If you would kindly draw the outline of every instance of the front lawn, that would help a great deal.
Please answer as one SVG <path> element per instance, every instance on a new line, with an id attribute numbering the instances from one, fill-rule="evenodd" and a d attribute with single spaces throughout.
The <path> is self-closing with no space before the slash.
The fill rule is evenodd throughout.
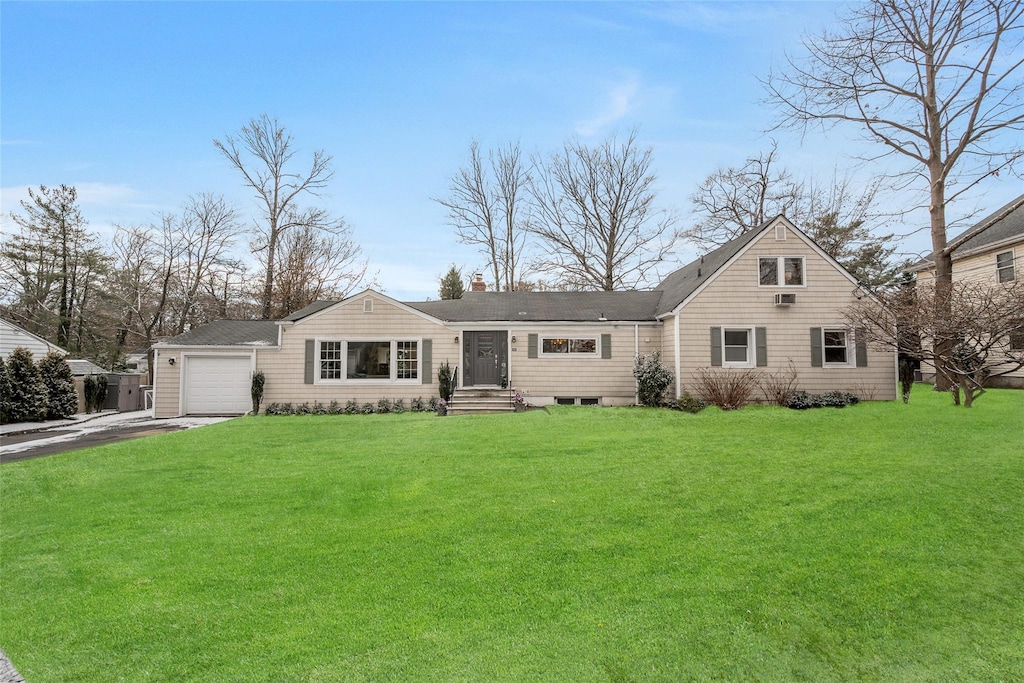
<path id="1" fill-rule="evenodd" d="M 1022 680 L 1024 669 L 1024 392 L 990 391 L 971 410 L 952 408 L 949 399 L 919 387 L 909 405 L 882 403 L 800 412 L 768 407 L 694 415 L 650 409 L 558 408 L 512 415 L 439 418 L 425 414 L 245 418 L 198 429 L 1 466 L 0 471 L 0 644 L 28 681 L 353 681 L 932 680 Z"/>

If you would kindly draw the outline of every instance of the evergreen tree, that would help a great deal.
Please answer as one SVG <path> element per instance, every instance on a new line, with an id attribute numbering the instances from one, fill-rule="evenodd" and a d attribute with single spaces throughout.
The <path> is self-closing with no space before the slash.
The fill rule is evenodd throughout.
<path id="1" fill-rule="evenodd" d="M 77 395 L 70 366 L 59 352 L 51 351 L 39 361 L 38 365 L 40 373 L 47 390 L 47 419 L 61 419 L 73 416 L 77 410 Z"/>
<path id="2" fill-rule="evenodd" d="M 6 424 L 10 413 L 11 403 L 11 384 L 8 376 L 7 365 L 0 356 L 0 424 Z"/>
<path id="3" fill-rule="evenodd" d="M 445 275 L 441 278 L 440 283 L 439 296 L 443 300 L 461 299 L 465 292 L 465 287 L 463 281 L 462 271 L 453 264 Z"/>
<path id="4" fill-rule="evenodd" d="M 8 416 L 10 422 L 38 421 L 46 418 L 47 410 L 47 390 L 30 351 L 23 347 L 17 347 L 8 358 L 7 373 L 11 389 L 10 394 L 10 410 Z"/>

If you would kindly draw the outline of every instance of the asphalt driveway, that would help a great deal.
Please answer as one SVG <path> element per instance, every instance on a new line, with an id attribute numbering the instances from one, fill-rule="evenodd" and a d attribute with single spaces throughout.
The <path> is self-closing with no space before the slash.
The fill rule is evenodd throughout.
<path id="1" fill-rule="evenodd" d="M 73 420 L 54 422 L 52 426 L 32 425 L 29 431 L 19 429 L 17 425 L 5 425 L 5 433 L 0 436 L 0 463 L 57 454 L 89 447 L 198 427 L 230 419 L 226 417 L 179 418 L 155 420 L 150 411 L 137 411 L 128 413 L 112 413 L 95 416 L 78 416 Z"/>

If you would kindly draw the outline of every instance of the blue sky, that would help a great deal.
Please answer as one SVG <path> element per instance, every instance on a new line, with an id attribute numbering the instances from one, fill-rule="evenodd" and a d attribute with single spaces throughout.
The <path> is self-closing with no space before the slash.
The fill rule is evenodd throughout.
<path id="1" fill-rule="evenodd" d="M 486 147 L 517 140 L 527 152 L 545 152 L 573 135 L 588 143 L 639 126 L 641 143 L 653 147 L 660 206 L 687 215 L 688 197 L 704 177 L 721 165 L 737 164 L 765 147 L 774 113 L 762 105 L 758 78 L 807 32 L 815 32 L 832 20 L 836 3 L 549 3 L 127 2 L 25 3 L 6 0 L 0 6 L 0 139 L 3 212 L 16 211 L 27 186 L 75 184 L 92 229 L 108 237 L 114 224 L 149 224 L 160 211 L 175 211 L 189 194 L 206 191 L 223 194 L 245 215 L 254 215 L 256 206 L 212 143 L 263 112 L 278 118 L 291 131 L 303 159 L 317 147 L 334 156 L 335 177 L 322 203 L 349 222 L 387 294 L 406 300 L 436 297 L 436 280 L 452 261 L 471 271 L 482 264 L 474 249 L 458 244 L 441 208 L 429 198 L 445 195 L 448 176 L 457 170 L 473 137 Z M 797 172 L 823 175 L 852 167 L 847 155 L 865 147 L 834 132 L 804 138 L 776 133 L 785 164 Z M 976 199 L 984 209 L 1007 201 L 1014 191 L 999 187 Z M 685 245 L 676 256 L 684 262 L 694 255 Z M 908 251 L 924 250 L 927 243 L 911 240 Z M 909 220 L 926 224 L 923 211 Z"/>

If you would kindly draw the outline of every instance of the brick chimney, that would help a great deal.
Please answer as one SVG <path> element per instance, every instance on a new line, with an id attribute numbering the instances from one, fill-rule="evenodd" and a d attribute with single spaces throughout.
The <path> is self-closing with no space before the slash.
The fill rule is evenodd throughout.
<path id="1" fill-rule="evenodd" d="M 487 290 L 487 286 L 482 277 L 482 273 L 475 273 L 475 279 L 471 283 L 471 291 L 476 292 L 483 292 Z"/>

